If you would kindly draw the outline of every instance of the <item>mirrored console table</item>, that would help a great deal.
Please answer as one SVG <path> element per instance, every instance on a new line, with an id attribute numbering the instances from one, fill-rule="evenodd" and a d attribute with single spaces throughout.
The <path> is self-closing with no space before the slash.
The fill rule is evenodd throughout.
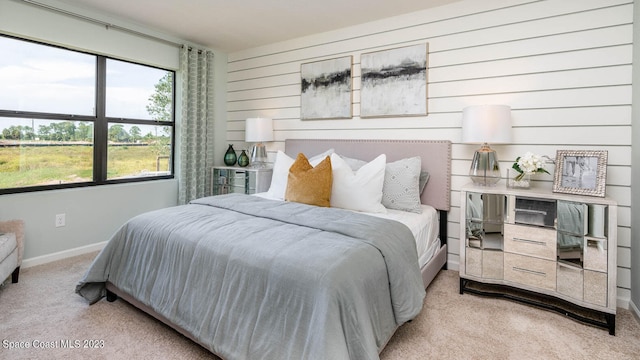
<path id="1" fill-rule="evenodd" d="M 615 335 L 616 292 L 617 212 L 617 203 L 609 198 L 592 197 L 564 194 L 533 188 L 524 190 L 507 188 L 503 185 L 489 186 L 468 185 L 461 189 L 460 254 L 460 295 L 465 292 L 489 296 L 502 297 L 556 311 L 581 321 L 608 329 L 611 335 Z"/>

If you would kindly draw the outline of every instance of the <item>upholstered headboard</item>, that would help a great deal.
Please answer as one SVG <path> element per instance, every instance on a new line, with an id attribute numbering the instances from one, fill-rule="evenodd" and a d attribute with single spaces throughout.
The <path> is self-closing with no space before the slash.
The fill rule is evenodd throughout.
<path id="1" fill-rule="evenodd" d="M 426 187 L 421 197 L 421 202 L 443 211 L 449 211 L 450 207 L 451 173 L 451 141 L 413 140 L 340 140 L 318 139 L 286 139 L 285 144 L 285 153 L 294 159 L 300 152 L 312 156 L 332 148 L 338 154 L 367 161 L 371 161 L 380 154 L 386 154 L 388 163 L 394 161 L 413 156 L 420 156 L 422 161 L 422 169 L 429 172 L 430 177 Z"/>

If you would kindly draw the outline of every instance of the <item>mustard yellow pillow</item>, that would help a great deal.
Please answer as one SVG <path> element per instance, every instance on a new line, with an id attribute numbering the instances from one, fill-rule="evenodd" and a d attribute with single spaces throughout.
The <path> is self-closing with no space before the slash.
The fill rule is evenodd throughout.
<path id="1" fill-rule="evenodd" d="M 295 161 L 289 170 L 287 185 L 285 193 L 285 200 L 295 202 L 324 207 L 329 207 L 332 189 L 332 171 L 330 157 L 328 156 L 315 167 L 312 166 L 304 154 L 299 153 Z"/>

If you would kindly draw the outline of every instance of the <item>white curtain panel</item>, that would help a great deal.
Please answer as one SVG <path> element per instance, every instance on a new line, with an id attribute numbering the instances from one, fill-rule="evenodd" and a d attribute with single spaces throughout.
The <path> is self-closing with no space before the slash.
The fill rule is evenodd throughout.
<path id="1" fill-rule="evenodd" d="M 213 155 L 214 145 L 214 95 L 213 91 L 214 53 L 185 46 L 181 50 L 180 69 L 182 77 L 182 108 L 180 128 L 180 142 L 179 203 L 184 204 L 194 199 L 209 195 L 210 170 L 214 163 Z"/>

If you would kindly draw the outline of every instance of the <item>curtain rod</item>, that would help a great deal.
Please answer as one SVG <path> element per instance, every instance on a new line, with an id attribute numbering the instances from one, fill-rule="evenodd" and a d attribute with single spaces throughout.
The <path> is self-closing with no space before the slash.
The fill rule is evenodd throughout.
<path id="1" fill-rule="evenodd" d="M 177 47 L 182 47 L 185 45 L 171 41 L 151 35 L 106 22 L 83 15 L 79 14 L 35 1 L 31 0 L 17 0 L 28 4 L 34 6 L 46 9 L 55 12 L 80 19 L 85 21 L 104 26 L 107 30 L 112 29 L 118 30 L 127 33 L 135 35 L 141 37 L 146 38 L 171 45 Z"/>

